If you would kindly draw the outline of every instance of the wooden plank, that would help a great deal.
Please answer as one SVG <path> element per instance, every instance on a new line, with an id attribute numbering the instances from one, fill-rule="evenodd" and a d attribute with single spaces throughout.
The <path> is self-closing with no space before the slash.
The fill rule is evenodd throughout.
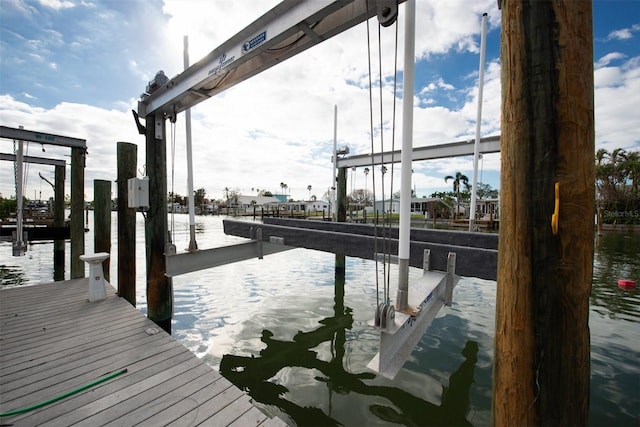
<path id="1" fill-rule="evenodd" d="M 192 425 L 197 425 L 206 422 L 207 425 L 216 425 L 208 421 L 210 418 L 225 408 L 237 399 L 244 397 L 249 398 L 241 391 L 234 387 L 230 387 L 212 397 L 208 400 L 201 399 L 201 405 L 197 408 L 190 411 L 185 415 L 190 418 L 193 417 Z M 168 424 L 168 426 L 182 427 L 182 421 L 178 420 Z M 203 397 L 207 396 L 207 390 L 203 390 Z"/>
<path id="2" fill-rule="evenodd" d="M 107 373 L 126 368 L 127 373 L 61 400 L 24 414 L 2 418 L 1 422 L 17 426 L 46 425 L 130 425 L 136 422 L 148 425 L 171 423 L 186 425 L 199 418 L 203 420 L 214 419 L 228 423 L 245 418 L 258 424 L 269 418 L 253 406 L 246 395 L 141 314 L 124 299 L 117 296 L 111 285 L 107 286 L 108 299 L 97 303 L 88 303 L 87 296 L 88 278 L 71 281 L 0 290 L 0 359 L 2 363 L 0 370 L 0 413 L 36 404 L 94 381 Z M 275 419 L 275 426 L 285 424 Z M 146 333 L 151 328 L 158 333 Z"/>
<path id="3" fill-rule="evenodd" d="M 269 418 L 261 411 L 255 407 L 253 407 L 239 417 L 228 425 L 231 427 L 254 427 L 261 424 Z"/>
<path id="4" fill-rule="evenodd" d="M 223 381 L 217 381 L 221 377 L 214 372 L 209 370 L 195 377 L 189 377 L 189 382 L 180 386 L 173 390 L 151 401 L 146 405 L 142 405 L 132 411 L 125 414 L 118 418 L 113 417 L 111 421 L 103 425 L 107 426 L 131 426 L 142 423 L 149 425 L 160 425 L 178 419 L 187 411 L 197 406 L 198 402 L 188 396 L 194 392 L 206 387 L 219 387 L 221 390 L 230 386 Z M 190 424 L 185 420 L 180 420 L 186 424 Z M 199 371 L 193 370 L 194 374 Z M 188 408 L 186 411 L 182 408 Z"/>
<path id="5" fill-rule="evenodd" d="M 168 368 L 173 365 L 181 363 L 193 357 L 186 348 L 175 347 L 169 351 L 147 359 L 139 361 L 128 366 L 127 381 L 111 382 L 94 389 L 89 393 L 84 393 L 73 396 L 63 402 L 59 402 L 41 410 L 32 412 L 25 417 L 26 425 L 36 425 L 42 422 L 62 416 L 66 413 L 90 403 L 97 399 L 107 395 L 116 393 L 128 386 L 129 383 L 140 381 L 148 377 L 156 374 Z"/>
<path id="6" fill-rule="evenodd" d="M 209 396 L 218 396 L 234 387 L 229 384 L 221 381 L 216 381 L 211 387 L 203 388 L 198 391 L 187 399 L 183 399 L 169 409 L 159 412 L 155 415 L 145 420 L 144 424 L 149 425 L 156 425 L 156 423 L 179 426 L 184 425 L 196 425 L 196 419 L 199 413 L 199 406 L 204 402 L 208 402 Z"/>

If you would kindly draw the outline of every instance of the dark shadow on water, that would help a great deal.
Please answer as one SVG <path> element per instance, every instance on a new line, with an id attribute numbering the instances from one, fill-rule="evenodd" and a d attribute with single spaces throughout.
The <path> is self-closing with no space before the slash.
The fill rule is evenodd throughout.
<path id="1" fill-rule="evenodd" d="M 288 388 L 270 381 L 282 368 L 297 367 L 317 370 L 323 374 L 315 380 L 325 383 L 331 392 L 345 395 L 351 393 L 369 396 L 386 399 L 388 404 L 375 403 L 368 407 L 372 415 L 383 421 L 411 426 L 426 425 L 468 426 L 472 425 L 466 418 L 469 411 L 469 391 L 473 381 L 479 344 L 468 340 L 462 352 L 465 360 L 449 379 L 449 387 L 443 387 L 441 404 L 437 405 L 398 388 L 371 384 L 376 375 L 370 372 L 350 373 L 344 367 L 346 332 L 353 327 L 352 309 L 344 306 L 344 260 L 340 261 L 337 254 L 334 316 L 320 320 L 321 326 L 310 332 L 298 332 L 291 341 L 273 339 L 273 333 L 265 328 L 262 332 L 261 340 L 266 346 L 257 358 L 224 354 L 220 364 L 220 372 L 236 386 L 247 391 L 252 398 L 261 403 L 275 406 L 284 412 L 299 426 L 321 425 L 326 426 L 336 426 L 342 424 L 319 408 L 301 406 L 285 398 Z M 331 342 L 331 361 L 320 360 L 316 351 L 310 350 L 325 342 Z"/>

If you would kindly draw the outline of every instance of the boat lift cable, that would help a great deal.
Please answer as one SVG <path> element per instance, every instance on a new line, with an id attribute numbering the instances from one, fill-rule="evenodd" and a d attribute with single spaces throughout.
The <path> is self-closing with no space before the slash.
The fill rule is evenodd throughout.
<path id="1" fill-rule="evenodd" d="M 378 22 L 378 68 L 379 102 L 379 112 L 380 116 L 379 120 L 380 132 L 380 152 L 384 154 L 384 128 L 383 105 L 383 88 L 382 65 L 381 31 L 381 26 Z M 383 232 L 383 246 L 382 250 L 383 254 L 383 302 L 387 304 L 389 303 L 389 297 L 386 286 L 388 274 L 387 261 L 389 249 L 388 250 L 389 241 Z M 385 215 L 384 202 L 386 198 L 385 191 L 385 184 L 386 168 L 384 164 L 384 157 L 382 157 L 382 172 L 381 177 L 382 189 L 381 189 L 383 209 L 383 223 L 382 228 L 385 229 Z"/>
<path id="2" fill-rule="evenodd" d="M 395 24 L 394 58 L 394 70 L 393 95 L 392 120 L 392 127 L 391 125 L 392 132 L 391 165 L 390 192 L 393 196 L 394 182 L 395 149 L 396 125 L 396 104 L 397 76 L 398 74 L 397 69 L 398 47 L 398 23 L 396 19 Z M 390 292 L 390 274 L 387 278 L 386 288 L 387 298 L 389 298 Z M 389 222 L 389 231 L 388 236 L 390 236 L 391 222 Z M 391 262 L 389 253 L 389 255 L 389 269 Z"/>
<path id="3" fill-rule="evenodd" d="M 372 165 L 376 163 L 373 162 L 375 153 L 374 140 L 373 109 L 373 102 L 371 70 L 371 45 L 370 38 L 369 21 L 366 21 L 367 46 L 368 62 L 369 92 L 370 138 L 371 147 Z M 378 233 L 377 224 L 377 218 L 374 217 L 374 252 L 376 284 L 376 307 L 380 306 L 379 295 L 378 259 L 377 261 L 378 246 L 377 237 Z M 375 216 L 376 194 L 375 167 L 372 167 L 372 182 L 373 196 L 374 214 Z M 369 2 L 366 0 L 367 11 L 369 7 Z"/>

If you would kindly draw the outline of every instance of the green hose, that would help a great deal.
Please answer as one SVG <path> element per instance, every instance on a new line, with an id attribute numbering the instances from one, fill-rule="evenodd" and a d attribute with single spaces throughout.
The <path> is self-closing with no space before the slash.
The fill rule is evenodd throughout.
<path id="1" fill-rule="evenodd" d="M 69 391 L 42 402 L 30 406 L 6 412 L 0 413 L 0 417 L 6 417 L 26 413 L 58 401 L 87 389 L 116 377 L 127 372 L 126 368 L 118 370 L 97 379 L 78 388 Z"/>

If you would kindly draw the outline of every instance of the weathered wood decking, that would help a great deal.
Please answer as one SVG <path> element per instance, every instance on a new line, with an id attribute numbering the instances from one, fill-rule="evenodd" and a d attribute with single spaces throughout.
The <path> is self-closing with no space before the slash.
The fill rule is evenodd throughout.
<path id="1" fill-rule="evenodd" d="M 193 425 L 274 426 L 286 425 L 279 419 L 272 419 L 253 406 L 249 397 L 154 324 L 122 298 L 118 297 L 111 286 L 107 285 L 107 299 L 96 303 L 88 303 L 88 279 L 78 279 L 69 281 L 0 290 L 0 414 L 42 402 L 87 384 L 111 372 L 126 368 L 127 372 L 112 379 L 44 407 L 23 414 L 0 418 L 0 425 L 31 426 L 43 424 L 53 426 L 85 425 L 89 426 L 110 425 L 189 426 Z"/>

